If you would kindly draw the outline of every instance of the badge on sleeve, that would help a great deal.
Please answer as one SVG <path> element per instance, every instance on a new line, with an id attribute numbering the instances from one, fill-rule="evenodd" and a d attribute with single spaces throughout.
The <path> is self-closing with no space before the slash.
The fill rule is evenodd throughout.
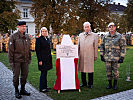
<path id="1" fill-rule="evenodd" d="M 11 45 L 12 43 L 13 42 L 8 43 Z"/>

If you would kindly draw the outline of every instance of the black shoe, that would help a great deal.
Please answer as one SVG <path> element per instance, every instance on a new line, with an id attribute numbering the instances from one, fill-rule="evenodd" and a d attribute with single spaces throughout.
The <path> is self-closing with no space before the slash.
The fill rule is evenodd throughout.
<path id="1" fill-rule="evenodd" d="M 22 95 L 30 96 L 30 93 L 25 90 L 21 90 L 20 93 Z"/>
<path id="2" fill-rule="evenodd" d="M 48 87 L 46 88 L 49 90 L 52 88 Z"/>
<path id="3" fill-rule="evenodd" d="M 48 89 L 43 89 L 39 91 L 45 93 L 48 92 Z"/>
<path id="4" fill-rule="evenodd" d="M 105 88 L 107 89 L 111 89 L 112 87 L 113 86 L 109 85 Z"/>
<path id="5" fill-rule="evenodd" d="M 84 87 L 88 85 L 85 84 L 81 84 L 80 87 Z"/>
<path id="6" fill-rule="evenodd" d="M 93 85 L 89 85 L 88 88 L 92 89 L 93 87 Z"/>
<path id="7" fill-rule="evenodd" d="M 108 80 L 109 83 L 107 87 L 105 88 L 107 89 L 111 89 L 112 87 L 112 80 Z"/>
<path id="8" fill-rule="evenodd" d="M 113 86 L 113 89 L 116 90 L 117 90 L 117 86 Z"/>
<path id="9" fill-rule="evenodd" d="M 22 97 L 18 91 L 15 92 L 15 97 L 19 99 L 22 98 Z"/>

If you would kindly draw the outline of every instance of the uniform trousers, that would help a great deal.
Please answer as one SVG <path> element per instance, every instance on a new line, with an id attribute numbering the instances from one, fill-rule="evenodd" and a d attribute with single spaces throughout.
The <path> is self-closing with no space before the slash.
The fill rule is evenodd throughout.
<path id="1" fill-rule="evenodd" d="M 112 80 L 114 77 L 114 80 L 118 80 L 119 76 L 119 73 L 118 68 L 120 67 L 120 63 L 111 61 L 109 62 L 105 62 L 106 70 L 106 72 L 108 80 Z"/>
<path id="2" fill-rule="evenodd" d="M 21 71 L 21 81 L 20 79 L 21 83 L 21 86 L 25 86 L 25 85 L 27 81 L 26 82 L 28 75 L 28 63 L 24 62 L 20 62 L 18 63 L 14 63 L 13 67 L 12 65 L 13 77 L 13 85 L 16 87 L 18 87 L 19 83 L 19 77 Z"/>

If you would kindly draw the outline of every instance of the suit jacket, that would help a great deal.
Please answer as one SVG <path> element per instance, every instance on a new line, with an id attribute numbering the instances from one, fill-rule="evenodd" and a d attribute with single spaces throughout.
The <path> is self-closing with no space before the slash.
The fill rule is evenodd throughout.
<path id="1" fill-rule="evenodd" d="M 43 70 L 48 70 L 52 69 L 52 58 L 51 54 L 50 43 L 49 38 L 46 37 L 46 38 L 42 36 L 40 36 L 40 37 L 36 39 L 36 44 L 35 48 L 38 61 L 38 69 L 42 71 Z M 42 61 L 42 66 L 39 65 L 39 62 Z"/>

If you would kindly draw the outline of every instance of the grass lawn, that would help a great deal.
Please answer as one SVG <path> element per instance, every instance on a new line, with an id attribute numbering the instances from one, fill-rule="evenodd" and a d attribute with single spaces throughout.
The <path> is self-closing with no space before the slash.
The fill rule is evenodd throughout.
<path id="1" fill-rule="evenodd" d="M 128 46 L 128 48 L 125 59 L 123 65 L 122 63 L 119 69 L 120 75 L 120 77 L 118 83 L 118 90 L 112 90 L 114 89 L 107 90 L 106 87 L 108 83 L 107 84 L 107 79 L 105 69 L 105 65 L 104 63 L 100 61 L 100 56 L 98 56 L 98 60 L 95 63 L 94 81 L 94 85 L 93 89 L 90 89 L 86 87 L 82 88 L 81 89 L 81 93 L 78 92 L 78 90 L 66 91 L 68 90 L 62 91 L 59 95 L 56 90 L 51 89 L 50 92 L 46 93 L 49 96 L 55 100 L 88 100 L 94 98 L 101 97 L 99 96 L 104 96 L 110 94 L 116 93 L 121 91 L 130 90 L 128 89 L 133 89 L 133 46 Z M 29 71 L 28 82 L 38 89 L 39 89 L 39 83 L 40 71 L 38 71 L 37 62 L 37 60 L 35 52 L 32 52 L 32 61 L 29 67 Z M 47 77 L 49 87 L 53 88 L 56 78 L 56 69 L 54 65 L 55 65 L 56 59 L 56 55 L 53 55 L 53 69 L 49 71 L 48 72 L 48 79 Z M 9 68 L 10 68 L 9 65 L 7 53 L 0 53 L 0 62 L 2 62 Z M 130 82 L 126 82 L 126 68 L 130 63 L 130 76 L 132 81 Z M 79 82 L 81 83 L 81 76 L 79 72 L 77 71 L 78 72 Z"/>

